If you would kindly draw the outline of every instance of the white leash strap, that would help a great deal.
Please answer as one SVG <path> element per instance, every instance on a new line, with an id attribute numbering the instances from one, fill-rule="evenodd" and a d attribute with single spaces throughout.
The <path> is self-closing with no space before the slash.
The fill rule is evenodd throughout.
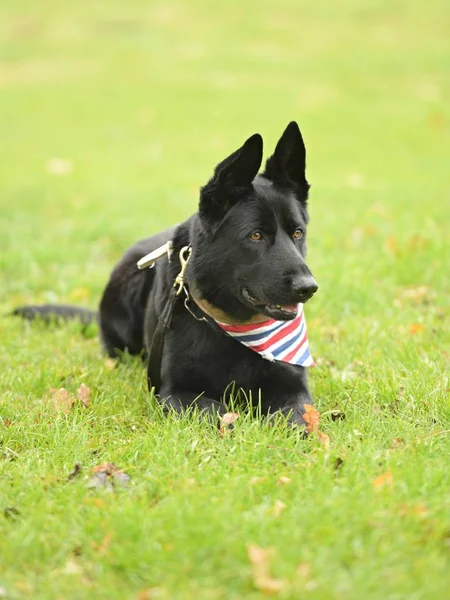
<path id="1" fill-rule="evenodd" d="M 153 268 L 157 260 L 161 258 L 166 254 L 170 263 L 171 256 L 172 252 L 172 242 L 168 240 L 168 242 L 143 257 L 137 262 L 137 266 L 140 270 L 144 269 L 148 267 Z"/>

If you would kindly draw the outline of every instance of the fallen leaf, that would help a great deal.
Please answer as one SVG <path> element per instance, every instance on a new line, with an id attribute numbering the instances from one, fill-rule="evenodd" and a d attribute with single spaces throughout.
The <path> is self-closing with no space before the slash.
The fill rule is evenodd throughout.
<path id="1" fill-rule="evenodd" d="M 265 478 L 257 476 L 250 478 L 250 485 L 252 485 L 252 486 L 262 482 L 266 479 Z"/>
<path id="2" fill-rule="evenodd" d="M 344 463 L 344 461 L 341 457 L 337 457 L 334 462 L 333 464 L 333 468 L 336 470 L 339 470 L 342 466 Z"/>
<path id="3" fill-rule="evenodd" d="M 387 470 L 387 472 L 381 474 L 375 478 L 372 482 L 373 488 L 377 491 L 379 491 L 386 487 L 392 487 L 393 483 L 393 477 L 391 472 Z"/>
<path id="4" fill-rule="evenodd" d="M 280 485 L 283 485 L 288 484 L 291 482 L 291 478 L 290 478 L 286 476 L 281 476 L 278 481 L 277 483 Z"/>
<path id="5" fill-rule="evenodd" d="M 162 597 L 162 588 L 155 587 L 153 588 L 149 588 L 139 591 L 136 597 L 136 600 L 151 600 Z"/>
<path id="6" fill-rule="evenodd" d="M 73 163 L 69 160 L 65 158 L 59 158 L 55 157 L 48 160 L 45 165 L 46 171 L 50 174 L 59 176 L 66 175 L 72 172 L 73 168 Z"/>
<path id="7" fill-rule="evenodd" d="M 232 428 L 228 427 L 231 425 L 240 417 L 239 413 L 235 413 L 231 412 L 229 413 L 225 413 L 220 419 L 220 435 L 223 437 L 225 434 L 230 432 Z"/>
<path id="8" fill-rule="evenodd" d="M 298 566 L 297 570 L 298 574 L 303 578 L 309 578 L 311 574 L 311 566 L 307 563 L 302 563 Z"/>
<path id="9" fill-rule="evenodd" d="M 319 442 L 324 446 L 326 450 L 328 450 L 330 446 L 330 439 L 328 435 L 319 430 L 317 430 L 317 434 L 319 439 Z"/>
<path id="10" fill-rule="evenodd" d="M 286 507 L 285 503 L 279 500 L 276 500 L 273 507 L 272 512 L 274 517 L 279 517 Z"/>
<path id="11" fill-rule="evenodd" d="M 87 484 L 88 489 L 105 489 L 108 491 L 113 491 L 112 483 L 110 478 L 108 478 L 107 474 L 103 472 L 93 473 Z"/>
<path id="12" fill-rule="evenodd" d="M 71 409 L 76 400 L 75 398 L 71 396 L 67 389 L 63 388 L 56 389 L 52 387 L 51 391 L 53 399 L 53 405 L 56 410 L 61 410 L 67 414 Z"/>
<path id="13" fill-rule="evenodd" d="M 308 404 L 304 404 L 305 411 L 302 416 L 306 424 L 306 432 L 311 433 L 318 430 L 318 427 L 320 419 L 320 415 L 319 411 L 312 406 Z"/>
<path id="14" fill-rule="evenodd" d="M 105 365 L 108 370 L 113 370 L 115 369 L 117 364 L 117 360 L 111 358 L 107 358 L 105 361 Z"/>
<path id="15" fill-rule="evenodd" d="M 5 518 L 12 520 L 17 520 L 21 514 L 20 511 L 16 508 L 12 506 L 8 506 L 3 509 L 3 513 Z"/>
<path id="16" fill-rule="evenodd" d="M 64 567 L 61 571 L 62 574 L 69 575 L 76 574 L 80 574 L 84 571 L 83 570 L 81 566 L 77 561 L 72 558 L 69 558 L 66 563 Z"/>
<path id="17" fill-rule="evenodd" d="M 125 487 L 130 483 L 131 479 L 126 473 L 121 470 L 119 470 L 112 474 L 113 482 L 115 486 Z"/>
<path id="18" fill-rule="evenodd" d="M 72 480 L 75 477 L 79 474 L 81 473 L 82 469 L 81 464 L 77 463 L 69 474 L 67 478 L 68 481 Z"/>
<path id="19" fill-rule="evenodd" d="M 92 542 L 91 546 L 92 548 L 98 555 L 103 556 L 106 554 L 113 538 L 113 534 L 111 533 L 107 533 L 101 542 L 99 543 Z"/>
<path id="20" fill-rule="evenodd" d="M 410 325 L 409 329 L 409 333 L 410 335 L 414 335 L 416 334 L 424 331 L 424 325 L 419 323 L 414 323 Z"/>
<path id="21" fill-rule="evenodd" d="M 107 474 L 105 475 L 111 475 L 117 471 L 118 471 L 118 469 L 114 463 L 105 462 L 92 468 L 93 473 L 94 472 L 103 472 Z"/>
<path id="22" fill-rule="evenodd" d="M 302 586 L 306 591 L 311 591 L 317 588 L 317 582 L 311 579 L 312 571 L 311 566 L 307 563 L 301 563 L 297 569 L 297 573 L 301 581 Z"/>
<path id="23" fill-rule="evenodd" d="M 250 543 L 247 547 L 248 556 L 252 569 L 253 583 L 256 588 L 265 594 L 270 595 L 279 593 L 284 585 L 283 581 L 271 577 L 269 573 L 270 564 L 273 554 L 273 549 L 266 549 Z"/>
<path id="24" fill-rule="evenodd" d="M 335 422 L 339 420 L 344 420 L 347 418 L 346 417 L 345 413 L 341 412 L 340 410 L 336 409 L 331 412 L 331 419 L 334 423 Z"/>
<path id="25" fill-rule="evenodd" d="M 405 441 L 401 438 L 394 438 L 389 449 L 389 450 L 393 450 L 398 448 L 404 445 Z"/>
<path id="26" fill-rule="evenodd" d="M 7 428 L 9 428 L 12 424 L 12 420 L 8 418 L 5 418 L 3 421 L 3 425 Z"/>
<path id="27" fill-rule="evenodd" d="M 91 389 L 83 383 L 82 383 L 80 387 L 77 392 L 77 397 L 83 404 L 87 409 L 89 406 L 91 391 Z"/>
<path id="28" fill-rule="evenodd" d="M 123 470 L 117 468 L 114 463 L 104 462 L 92 469 L 93 474 L 86 485 L 90 489 L 99 489 L 104 488 L 108 491 L 113 491 L 113 487 L 125 487 L 130 483 L 131 479 Z"/>

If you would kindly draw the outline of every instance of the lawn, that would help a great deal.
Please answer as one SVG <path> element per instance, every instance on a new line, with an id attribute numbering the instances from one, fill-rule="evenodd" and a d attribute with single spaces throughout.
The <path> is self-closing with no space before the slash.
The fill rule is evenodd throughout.
<path id="1" fill-rule="evenodd" d="M 441 0 L 308 2 L 304 0 L 191 2 L 4 0 L 0 7 L 0 334 L 0 598 L 65 599 L 257 599 L 265 597 L 352 600 L 435 600 L 447 595 L 450 569 L 449 236 L 450 59 L 448 2 Z M 64 301 L 95 308 L 112 266 L 131 242 L 189 216 L 195 210 L 199 186 L 207 181 L 215 164 L 255 132 L 263 134 L 266 157 L 289 120 L 298 120 L 308 149 L 308 175 L 311 182 L 309 262 L 321 288 L 306 310 L 311 348 L 318 367 L 310 372 L 311 387 L 330 446 L 323 446 L 314 434 L 307 441 L 280 423 L 273 428 L 241 414 L 231 435 L 220 436 L 217 430 L 192 418 L 164 419 L 146 391 L 145 373 L 136 359 L 114 364 L 103 357 L 94 327 L 84 332 L 76 322 L 60 328 L 24 323 L 6 315 L 16 304 Z M 111 461 L 132 478 L 126 487 L 88 489 L 93 467 Z M 72 407 L 51 389 L 66 388 L 73 399 L 83 382 L 90 390 L 88 408 L 78 399 Z M 67 480 L 76 463 L 82 472 Z"/>

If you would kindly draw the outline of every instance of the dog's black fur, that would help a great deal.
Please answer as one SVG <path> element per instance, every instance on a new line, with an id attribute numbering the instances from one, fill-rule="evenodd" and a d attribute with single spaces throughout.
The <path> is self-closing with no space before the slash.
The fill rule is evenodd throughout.
<path id="1" fill-rule="evenodd" d="M 291 121 L 280 139 L 262 174 L 258 174 L 262 160 L 262 138 L 258 133 L 249 138 L 243 146 L 219 164 L 209 182 L 201 189 L 199 209 L 191 218 L 175 227 L 139 242 L 129 249 L 114 269 L 101 300 L 99 318 L 102 341 L 108 354 L 113 357 L 126 350 L 132 354 L 139 354 L 149 347 L 158 319 L 166 305 L 173 282 L 180 269 L 178 252 L 190 243 L 193 252 L 184 278 L 187 288 L 195 288 L 199 296 L 224 312 L 234 323 L 244 322 L 261 313 L 277 319 L 289 319 L 295 316 L 282 308 L 308 300 L 318 288 L 305 261 L 306 250 L 307 202 L 309 186 L 305 176 L 305 146 L 297 124 Z M 229 386 L 249 392 L 254 403 L 260 402 L 263 413 L 283 412 L 295 424 L 303 424 L 304 404 L 312 404 L 307 382 L 306 369 L 277 361 L 271 362 L 229 337 L 220 329 L 195 318 L 180 301 L 176 303 L 166 338 L 161 370 L 162 382 L 160 395 L 166 405 L 179 411 L 193 404 L 208 412 L 225 412 L 224 393 Z M 138 271 L 136 261 L 169 240 L 173 242 L 173 256 L 170 264 L 166 257 L 159 260 L 154 268 Z M 197 305 L 191 302 L 190 309 L 199 318 L 205 316 Z"/>

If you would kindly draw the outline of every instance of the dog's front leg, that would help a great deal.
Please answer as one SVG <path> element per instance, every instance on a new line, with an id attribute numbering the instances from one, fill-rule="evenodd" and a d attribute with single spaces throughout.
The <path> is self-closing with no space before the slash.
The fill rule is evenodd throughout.
<path id="1" fill-rule="evenodd" d="M 203 416 L 218 418 L 227 412 L 226 407 L 221 403 L 204 395 L 190 392 L 172 391 L 162 389 L 160 394 L 162 404 L 165 411 L 168 411 L 172 409 L 178 412 L 182 412 L 187 409 L 197 407 Z"/>
<path id="2" fill-rule="evenodd" d="M 305 405 L 312 405 L 313 401 L 308 386 L 306 376 L 306 374 L 302 379 L 299 391 L 294 397 L 291 396 L 284 398 L 277 397 L 277 402 L 272 403 L 269 409 L 269 413 L 275 415 L 280 413 L 284 415 L 290 424 L 295 426 L 304 427 L 306 424 L 303 418 L 305 411 Z"/>

